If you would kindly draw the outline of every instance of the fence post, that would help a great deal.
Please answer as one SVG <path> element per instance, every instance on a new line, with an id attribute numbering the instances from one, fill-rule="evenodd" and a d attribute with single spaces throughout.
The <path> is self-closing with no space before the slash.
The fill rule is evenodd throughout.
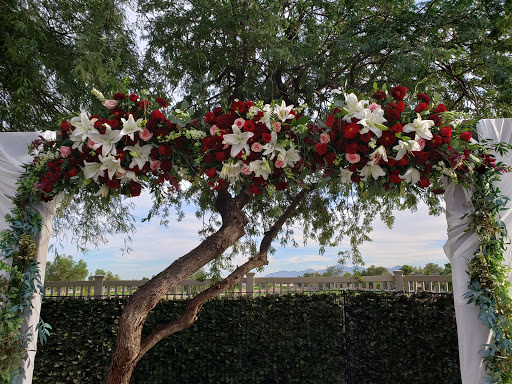
<path id="1" fill-rule="evenodd" d="M 394 275 L 395 291 L 398 292 L 404 291 L 404 287 L 403 272 L 402 270 L 396 270 L 392 272 L 394 273 Z"/>
<path id="2" fill-rule="evenodd" d="M 252 298 L 253 297 L 254 289 L 254 279 L 255 273 L 251 272 L 250 272 L 246 274 L 246 292 L 247 296 Z"/>
<path id="3" fill-rule="evenodd" d="M 102 298 L 105 294 L 105 289 L 104 284 L 103 284 L 107 276 L 103 275 L 95 275 L 94 278 L 94 297 L 97 298 Z"/>

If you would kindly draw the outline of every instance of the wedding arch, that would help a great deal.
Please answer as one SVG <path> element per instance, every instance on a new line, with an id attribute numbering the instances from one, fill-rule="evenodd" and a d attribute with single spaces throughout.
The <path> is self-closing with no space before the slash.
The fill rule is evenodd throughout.
<path id="1" fill-rule="evenodd" d="M 357 246 L 366 239 L 370 224 L 378 211 L 388 219 L 392 208 L 414 207 L 421 198 L 435 211 L 444 192 L 447 207 L 448 239 L 445 250 L 452 263 L 454 292 L 463 383 L 477 382 L 487 374 L 493 383 L 511 380 L 511 307 L 509 274 L 510 250 L 506 248 L 509 207 L 510 183 L 500 182 L 512 162 L 506 154 L 512 139 L 505 120 L 482 121 L 478 126 L 460 123 L 467 117 L 448 110 L 435 98 L 420 92 L 407 102 L 408 89 L 400 86 L 388 90 L 375 84 L 373 94 L 366 99 L 347 92 L 334 102 L 327 119 L 314 122 L 303 114 L 306 107 L 236 100 L 227 108 L 217 108 L 200 118 L 192 119 L 186 105 L 170 109 L 166 99 L 119 93 L 107 100 L 99 91 L 93 90 L 102 106 L 89 115 L 85 110 L 69 121 L 63 121 L 53 137 L 30 134 L 2 134 L 3 170 L 2 195 L 14 196 L 11 201 L 1 201 L 6 219 L 0 245 L 3 256 L 1 339 L 7 347 L 7 360 L 0 362 L 4 378 L 25 373 L 30 381 L 37 332 L 43 340 L 49 327 L 38 317 L 44 270 L 38 271 L 38 260 L 44 267 L 53 214 L 66 196 L 85 193 L 91 203 L 127 196 L 138 196 L 143 188 L 149 188 L 156 204 L 148 216 L 195 195 L 200 208 L 218 213 L 219 218 L 205 229 L 203 242 L 140 288 L 122 313 L 117 342 L 106 383 L 127 383 L 138 360 L 160 340 L 193 324 L 203 303 L 235 285 L 247 272 L 268 263 L 267 255 L 278 234 L 284 243 L 292 238 L 287 226 L 296 219 L 305 220 L 306 231 L 325 246 L 338 244 L 347 236 L 357 258 Z M 208 262 L 218 261 L 229 248 L 251 255 L 226 278 L 191 299 L 182 317 L 158 328 L 141 340 L 141 331 L 147 314 L 167 292 Z M 21 152 L 21 142 L 31 141 L 31 158 Z M 267 220 L 259 229 L 250 219 L 260 220 L 263 214 Z M 244 234 L 251 240 L 239 243 Z M 253 239 L 260 236 L 259 249 Z M 25 368 L 19 365 L 25 355 Z"/>

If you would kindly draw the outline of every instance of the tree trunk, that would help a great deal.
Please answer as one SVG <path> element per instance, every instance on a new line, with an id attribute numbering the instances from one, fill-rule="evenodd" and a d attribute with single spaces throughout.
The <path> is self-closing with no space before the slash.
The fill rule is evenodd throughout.
<path id="1" fill-rule="evenodd" d="M 242 209 L 251 195 L 244 189 L 236 198 L 232 198 L 227 191 L 219 192 L 215 206 L 222 216 L 223 225 L 218 231 L 207 238 L 196 248 L 173 263 L 163 271 L 138 289 L 123 311 L 120 321 L 116 345 L 112 358 L 105 384 L 129 384 L 133 369 L 142 356 L 141 351 L 141 336 L 144 323 L 148 314 L 165 295 L 200 268 L 215 258 L 221 255 L 245 234 L 245 226 L 249 222 Z"/>

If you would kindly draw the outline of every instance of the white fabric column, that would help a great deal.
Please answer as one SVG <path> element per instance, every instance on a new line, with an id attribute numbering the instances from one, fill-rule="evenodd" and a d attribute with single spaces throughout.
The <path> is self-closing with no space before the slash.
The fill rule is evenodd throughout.
<path id="1" fill-rule="evenodd" d="M 28 145 L 42 133 L 35 132 L 8 132 L 6 133 L 0 133 L 0 230 L 8 229 L 8 225 L 5 221 L 5 215 L 10 212 L 13 206 L 10 200 L 7 196 L 14 196 L 18 187 L 16 183 L 23 170 L 22 165 L 32 160 L 28 153 Z M 60 200 L 56 199 L 49 203 L 39 203 L 34 206 L 41 215 L 43 220 L 43 225 L 41 231 L 35 240 L 38 250 L 36 259 L 39 263 L 41 279 L 44 283 L 45 270 L 49 241 L 52 234 L 52 220 Z M 33 335 L 29 348 L 29 358 L 25 363 L 25 378 L 21 383 L 28 384 L 32 382 L 34 362 L 37 346 L 37 333 L 35 333 L 35 327 L 39 320 L 41 305 L 41 299 L 40 295 L 33 295 L 31 301 L 33 308 L 30 315 L 27 314 L 21 329 L 24 333 L 27 329 L 31 329 Z"/>
<path id="2" fill-rule="evenodd" d="M 448 239 L 444 247 L 445 252 L 451 263 L 454 299 L 458 337 L 462 384 L 476 384 L 485 383 L 486 372 L 481 357 L 482 345 L 491 343 L 493 333 L 478 320 L 479 308 L 473 304 L 466 304 L 467 300 L 462 297 L 468 290 L 469 280 L 467 264 L 472 258 L 478 244 L 478 236 L 473 232 L 465 232 L 470 218 L 460 219 L 466 214 L 470 213 L 471 192 L 450 181 L 445 186 L 446 215 L 448 227 Z M 495 120 L 482 120 L 478 126 L 478 134 L 480 139 L 492 139 L 497 142 L 503 141 L 512 144 L 512 119 L 499 119 Z M 512 197 L 512 174 L 507 174 L 502 176 L 499 187 L 503 195 Z M 512 234 L 512 218 L 510 202 L 508 208 L 503 215 L 509 234 Z M 507 164 L 512 165 L 512 156 L 510 155 L 505 158 L 498 159 Z M 511 264 L 511 257 L 512 247 L 507 247 L 507 263 Z"/>

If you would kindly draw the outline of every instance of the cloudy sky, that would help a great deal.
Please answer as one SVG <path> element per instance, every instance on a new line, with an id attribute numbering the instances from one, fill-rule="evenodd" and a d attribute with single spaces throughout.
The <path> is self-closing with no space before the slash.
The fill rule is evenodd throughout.
<path id="1" fill-rule="evenodd" d="M 76 246 L 69 242 L 63 244 L 64 248 L 58 248 L 59 253 L 72 254 L 75 260 L 84 259 L 91 274 L 97 269 L 109 270 L 120 275 L 121 279 L 138 279 L 155 275 L 169 265 L 176 259 L 189 251 L 199 244 L 198 230 L 203 224 L 195 218 L 193 208 L 186 209 L 190 213 L 180 222 L 171 222 L 168 228 L 160 226 L 158 218 L 150 222 L 141 223 L 140 219 L 146 214 L 150 206 L 149 198 L 142 196 L 135 200 L 137 206 L 133 214 L 138 217 L 137 232 L 132 237 L 132 253 L 123 252 L 125 236 L 111 237 L 108 244 L 83 254 L 77 252 Z M 387 229 L 383 223 L 377 221 L 371 234 L 372 242 L 362 246 L 362 255 L 367 266 L 372 265 L 390 267 L 406 264 L 417 266 L 423 266 L 429 262 L 433 262 L 442 266 L 448 261 L 442 248 L 446 239 L 446 222 L 444 215 L 437 217 L 429 216 L 426 206 L 421 206 L 417 212 L 397 212 L 395 224 L 392 230 Z M 261 275 L 284 270 L 324 269 L 328 266 L 337 264 L 337 252 L 344 247 L 327 250 L 324 255 L 318 255 L 318 244 L 310 243 L 307 247 L 285 248 L 276 245 L 277 251 L 275 255 L 269 257 L 270 262 Z M 243 263 L 243 257 L 233 261 L 235 265 Z M 54 256 L 50 253 L 47 258 L 52 261 Z"/>

